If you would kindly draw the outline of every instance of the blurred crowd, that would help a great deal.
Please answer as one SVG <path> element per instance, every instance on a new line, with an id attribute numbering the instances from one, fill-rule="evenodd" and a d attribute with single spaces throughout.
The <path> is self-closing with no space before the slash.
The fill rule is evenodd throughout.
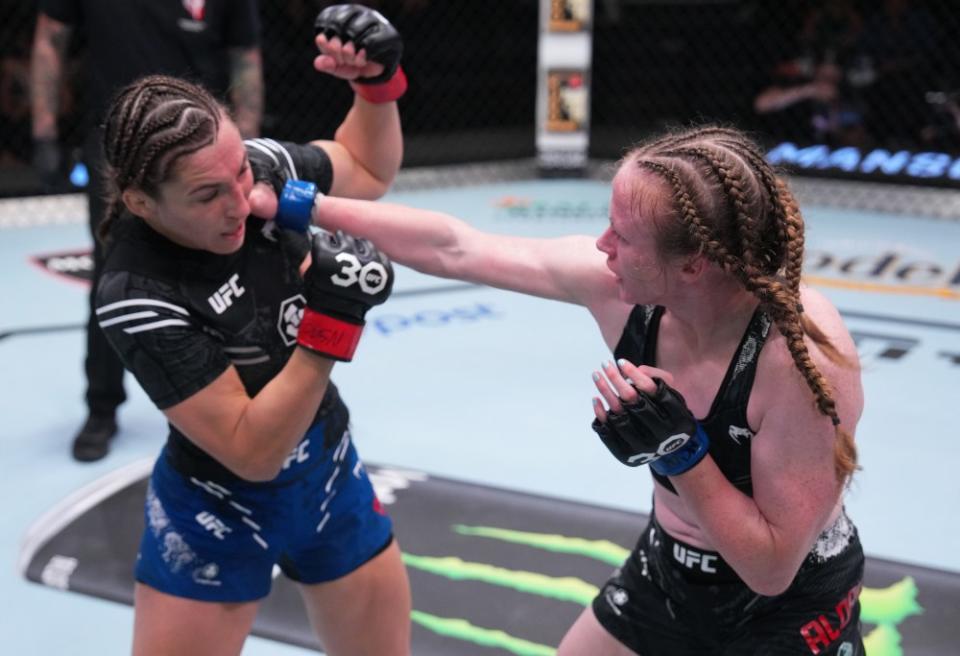
<path id="1" fill-rule="evenodd" d="M 647 130 L 668 119 L 678 124 L 705 116 L 729 120 L 775 140 L 916 150 L 960 151 L 960 44 L 953 36 L 955 16 L 948 0 L 796 0 L 774 3 L 746 0 L 728 5 L 711 34 L 689 35 L 676 39 L 677 24 L 691 24 L 688 3 L 662 7 L 625 0 L 604 0 L 593 4 L 596 13 L 591 117 L 599 145 L 606 119 L 621 139 L 623 116 Z M 375 0 L 367 3 L 378 8 L 412 36 L 406 60 L 411 71 L 411 102 L 404 118 L 411 141 L 407 163 L 441 163 L 418 160 L 417 135 L 503 126 L 529 126 L 520 142 L 533 153 L 538 0 L 497 0 L 478 6 L 422 0 Z M 285 138 L 301 138 L 289 131 L 298 126 L 307 134 L 321 133 L 350 99 L 336 90 L 304 98 L 299 78 L 309 57 L 312 18 L 325 3 L 320 0 L 260 0 L 266 101 L 262 133 Z M 35 1 L 0 0 L 0 174 L 31 162 L 29 78 L 31 38 L 36 14 Z M 83 42 L 71 43 L 71 57 L 60 102 L 62 134 L 82 123 L 82 75 Z M 468 152 L 460 146 L 444 156 L 483 160 L 487 151 Z M 735 15 L 764 14 L 766 20 L 743 23 L 734 33 Z M 622 70 L 612 70 L 604 49 L 614 52 Z M 496 139 L 474 139 L 475 145 L 489 149 Z M 713 78 L 724 90 L 704 88 Z M 705 48 L 725 47 L 724 52 L 704 53 Z M 663 68 L 664 56 L 678 68 Z M 718 10 L 704 6 L 698 16 Z M 434 139 L 433 146 L 441 147 L 445 139 Z"/>

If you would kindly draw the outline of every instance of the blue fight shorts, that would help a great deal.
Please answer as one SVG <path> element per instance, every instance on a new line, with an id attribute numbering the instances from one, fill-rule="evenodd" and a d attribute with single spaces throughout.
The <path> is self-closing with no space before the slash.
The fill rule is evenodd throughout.
<path id="1" fill-rule="evenodd" d="M 351 442 L 349 429 L 345 430 L 339 441 L 324 449 L 324 421 L 313 426 L 289 456 L 281 474 L 269 483 L 207 480 L 180 473 L 170 464 L 166 447 L 155 465 L 149 484 L 145 506 L 145 527 L 135 570 L 135 580 L 167 594 L 204 601 L 243 602 L 264 598 L 269 593 L 275 563 L 292 580 L 307 584 L 331 581 L 350 573 L 387 548 L 392 541 L 392 523 L 376 497 L 364 467 Z"/>

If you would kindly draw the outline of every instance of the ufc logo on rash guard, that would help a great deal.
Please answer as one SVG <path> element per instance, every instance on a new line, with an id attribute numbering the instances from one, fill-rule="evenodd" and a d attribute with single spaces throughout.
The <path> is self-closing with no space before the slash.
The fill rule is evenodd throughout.
<path id="1" fill-rule="evenodd" d="M 233 298 L 238 298 L 244 294 L 245 289 L 238 284 L 238 274 L 235 274 L 213 294 L 208 299 L 209 304 L 218 315 L 227 310 L 233 303 Z"/>

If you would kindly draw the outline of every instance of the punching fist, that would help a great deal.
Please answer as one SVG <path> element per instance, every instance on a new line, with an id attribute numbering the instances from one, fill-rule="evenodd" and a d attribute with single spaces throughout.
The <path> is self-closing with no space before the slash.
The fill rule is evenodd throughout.
<path id="1" fill-rule="evenodd" d="M 289 168 L 285 165 L 287 160 L 281 158 L 284 153 L 278 143 L 275 148 L 273 140 L 259 139 L 253 139 L 244 141 L 254 183 L 264 183 L 270 186 L 279 199 L 285 183 L 291 176 Z"/>
<path id="2" fill-rule="evenodd" d="M 654 471 L 664 476 L 675 476 L 690 470 L 705 457 L 709 448 L 709 439 L 688 408 L 682 395 L 658 377 L 651 380 L 655 385 L 653 393 L 647 393 L 626 380 L 620 371 L 608 368 L 606 372 L 621 399 L 613 402 L 609 413 L 599 413 L 592 426 L 610 452 L 625 465 L 634 466 L 649 464 Z M 608 402 L 612 401 L 609 386 L 598 381 L 598 385 Z M 618 407 L 614 411 L 614 402 Z"/>
<path id="3" fill-rule="evenodd" d="M 271 139 L 258 138 L 244 141 L 254 182 L 268 185 L 273 193 L 272 198 L 255 188 L 250 197 L 252 214 L 265 219 L 274 219 L 281 228 L 305 232 L 310 224 L 313 205 L 317 196 L 323 196 L 314 182 L 298 179 L 292 163 L 294 158 L 284 145 Z M 311 168 L 310 148 L 300 150 L 298 155 L 300 172 L 308 176 L 322 165 L 315 163 Z M 316 147 L 311 147 L 315 152 L 320 150 Z M 320 160 L 315 154 L 312 160 Z"/>
<path id="4" fill-rule="evenodd" d="M 403 47 L 401 37 L 394 27 L 377 11 L 357 4 L 342 4 L 328 7 L 321 11 L 315 21 L 315 32 L 322 50 L 336 38 L 343 47 L 329 53 L 338 68 L 342 65 L 366 68 L 370 62 L 383 66 L 378 73 L 361 70 L 352 80 L 356 92 L 369 101 L 377 103 L 390 102 L 402 96 L 406 89 L 406 78 L 399 65 Z"/>
<path id="5" fill-rule="evenodd" d="M 386 301 L 392 289 L 394 274 L 388 258 L 377 250 L 369 241 L 355 238 L 339 231 L 335 233 L 320 231 L 312 236 L 311 250 L 312 262 L 304 277 L 305 285 L 306 306 L 299 328 L 297 341 L 299 345 L 331 359 L 351 361 L 363 330 L 366 312 L 372 307 Z"/>

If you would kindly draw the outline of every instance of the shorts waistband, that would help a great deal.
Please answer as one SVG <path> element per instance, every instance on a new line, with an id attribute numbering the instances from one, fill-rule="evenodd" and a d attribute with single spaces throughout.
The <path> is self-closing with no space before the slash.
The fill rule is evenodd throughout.
<path id="1" fill-rule="evenodd" d="M 723 584 L 741 581 L 740 577 L 718 552 L 695 547 L 670 536 L 657 521 L 653 515 L 644 538 L 649 549 L 658 553 L 676 570 L 681 572 L 688 582 L 696 584 Z"/>

